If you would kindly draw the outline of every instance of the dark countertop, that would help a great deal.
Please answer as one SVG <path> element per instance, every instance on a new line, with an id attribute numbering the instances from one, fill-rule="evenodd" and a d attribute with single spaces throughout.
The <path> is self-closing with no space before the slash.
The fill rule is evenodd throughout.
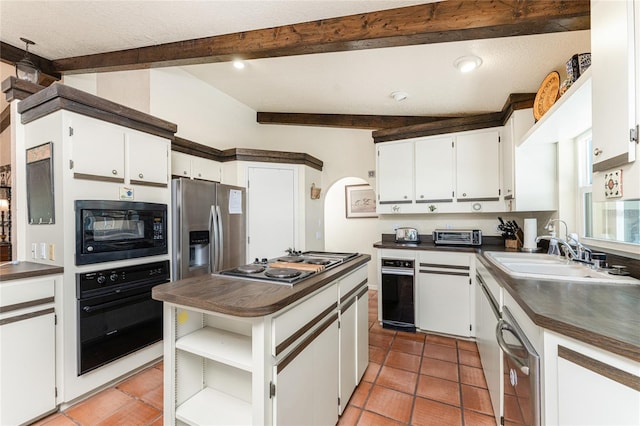
<path id="1" fill-rule="evenodd" d="M 370 261 L 371 255 L 361 254 L 356 257 L 338 266 L 312 276 L 297 284 L 291 286 L 274 283 L 215 275 L 205 275 L 181 280 L 155 286 L 152 291 L 152 297 L 157 300 L 178 305 L 189 307 L 241 317 L 258 317 L 271 314 L 281 309 L 332 282 L 349 272 Z"/>
<path id="2" fill-rule="evenodd" d="M 517 302 L 536 325 L 558 333 L 640 362 L 640 285 L 616 285 L 581 283 L 561 281 L 526 279 L 514 279 L 495 266 L 483 256 L 476 256 L 502 286 Z"/>
<path id="3" fill-rule="evenodd" d="M 12 261 L 14 262 L 0 263 L 0 282 L 10 281 L 12 280 L 36 277 L 57 274 L 62 274 L 64 271 L 64 267 L 47 265 L 33 262 L 21 261 Z"/>
<path id="4" fill-rule="evenodd" d="M 384 240 L 374 244 L 375 248 L 386 249 L 469 252 L 474 252 L 478 254 L 477 258 L 493 275 L 500 284 L 515 300 L 536 325 L 628 358 L 640 362 L 640 285 L 617 285 L 578 283 L 563 281 L 512 278 L 484 258 L 483 253 L 489 251 L 516 251 L 512 249 L 505 249 L 504 245 L 483 245 L 479 247 L 465 247 L 437 246 L 430 241 L 419 244 L 398 244 L 392 241 Z"/>

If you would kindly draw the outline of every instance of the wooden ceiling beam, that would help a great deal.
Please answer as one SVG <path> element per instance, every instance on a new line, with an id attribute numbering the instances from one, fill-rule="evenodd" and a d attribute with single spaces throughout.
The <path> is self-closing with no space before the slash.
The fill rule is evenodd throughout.
<path id="1" fill-rule="evenodd" d="M 327 127 L 362 129 L 375 130 L 402 127 L 442 120 L 444 117 L 416 116 L 362 115 L 354 114 L 333 114 L 299 113 L 257 112 L 257 123 L 264 124 L 295 125 L 302 126 Z M 445 117 L 448 118 L 457 118 L 455 117 Z"/>
<path id="2" fill-rule="evenodd" d="M 53 61 L 54 70 L 64 73 L 74 73 L 142 69 L 153 67 L 172 66 L 229 61 L 236 58 L 251 59 L 334 52 L 503 37 L 590 29 L 590 0 L 563 1 L 549 0 L 524 1 L 520 0 L 448 0 L 446 1 L 294 24 L 276 27 L 175 42 L 146 47 L 61 59 Z"/>

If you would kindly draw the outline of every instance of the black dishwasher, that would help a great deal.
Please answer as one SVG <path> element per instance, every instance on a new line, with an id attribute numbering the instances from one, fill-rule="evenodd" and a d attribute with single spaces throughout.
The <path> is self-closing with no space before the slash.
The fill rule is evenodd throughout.
<path id="1" fill-rule="evenodd" d="M 381 258 L 382 325 L 384 328 L 413 332 L 416 332 L 415 321 L 414 292 L 414 260 Z"/>

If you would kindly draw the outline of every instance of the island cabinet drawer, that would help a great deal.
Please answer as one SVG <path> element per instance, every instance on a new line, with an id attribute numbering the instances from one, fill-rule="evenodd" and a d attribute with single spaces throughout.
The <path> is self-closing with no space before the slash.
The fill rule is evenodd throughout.
<path id="1" fill-rule="evenodd" d="M 277 356 L 294 347 L 297 341 L 321 324 L 323 319 L 332 312 L 337 309 L 337 291 L 338 283 L 333 283 L 324 289 L 301 302 L 275 315 L 272 321 L 272 355 Z"/>
<path id="2" fill-rule="evenodd" d="M 368 277 L 368 273 L 367 266 L 365 265 L 354 271 L 342 278 L 339 282 L 339 302 L 342 303 L 347 299 L 353 295 L 361 286 L 367 282 Z"/>
<path id="3" fill-rule="evenodd" d="M 0 285 L 0 312 L 5 312 L 53 302 L 55 283 L 55 279 L 45 279 L 39 278 L 28 280 L 18 280 Z"/>

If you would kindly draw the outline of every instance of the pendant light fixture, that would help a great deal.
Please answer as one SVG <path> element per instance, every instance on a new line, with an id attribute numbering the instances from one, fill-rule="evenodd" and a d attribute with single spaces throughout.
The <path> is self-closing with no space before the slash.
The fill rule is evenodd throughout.
<path id="1" fill-rule="evenodd" d="M 24 42 L 26 46 L 25 53 L 24 57 L 19 61 L 15 63 L 16 71 L 16 77 L 19 79 L 31 82 L 38 85 L 39 79 L 39 75 L 40 71 L 34 63 L 30 60 L 30 56 L 28 51 L 29 45 L 35 45 L 35 43 L 28 39 L 21 37 L 20 40 Z"/>

